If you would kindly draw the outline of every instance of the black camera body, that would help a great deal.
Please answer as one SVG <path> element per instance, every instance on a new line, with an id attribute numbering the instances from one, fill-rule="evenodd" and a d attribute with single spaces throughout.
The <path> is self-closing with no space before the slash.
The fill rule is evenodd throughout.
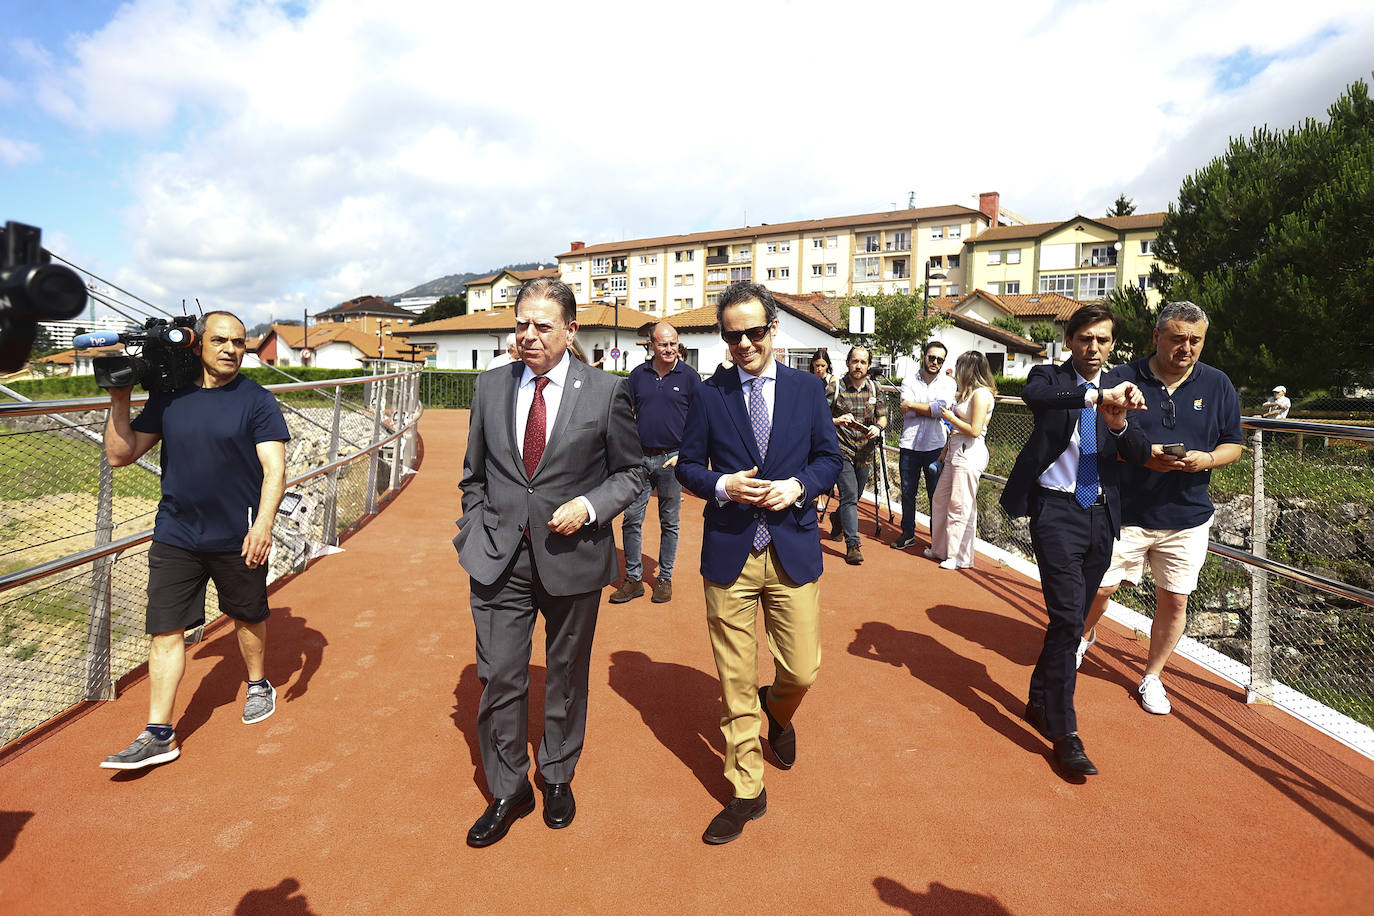
<path id="1" fill-rule="evenodd" d="M 41 229 L 10 221 L 0 231 L 0 372 L 18 371 L 28 361 L 37 332 L 37 322 L 72 319 L 81 312 L 87 301 L 86 290 L 79 276 L 70 269 L 52 264 L 49 254 L 41 247 Z"/>
<path id="2" fill-rule="evenodd" d="M 192 349 L 196 341 L 194 329 L 195 320 L 190 316 L 180 316 L 169 320 L 150 317 L 141 331 L 120 333 L 117 340 L 127 346 L 137 347 L 139 352 L 118 356 L 98 357 L 93 360 L 95 379 L 101 388 L 127 387 L 139 382 L 147 392 L 168 392 L 191 386 L 200 377 L 202 368 L 198 354 Z"/>

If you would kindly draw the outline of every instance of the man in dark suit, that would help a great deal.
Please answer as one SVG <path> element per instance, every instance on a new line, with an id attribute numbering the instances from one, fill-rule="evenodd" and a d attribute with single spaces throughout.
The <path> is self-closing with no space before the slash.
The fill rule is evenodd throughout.
<path id="1" fill-rule="evenodd" d="M 709 631 L 723 693 L 721 726 L 725 739 L 725 775 L 734 788 L 734 798 L 708 825 L 702 839 L 713 846 L 729 842 L 766 811 L 760 731 L 767 718 L 769 747 L 783 770 L 795 763 L 796 747 L 792 718 L 820 669 L 819 588 L 822 560 L 814 498 L 834 486 L 842 460 L 821 378 L 774 362 L 772 340 L 777 328 L 777 304 L 763 285 L 741 282 L 727 287 L 717 302 L 718 323 L 734 364 L 696 387 L 688 413 L 676 474 L 683 485 L 706 501 L 701 560 Z M 755 627 L 759 601 L 778 675 L 773 685 L 759 688 Z"/>
<path id="2" fill-rule="evenodd" d="M 1055 761 L 1070 775 L 1097 774 L 1078 735 L 1073 699 L 1076 682 L 1075 652 L 1086 614 L 1111 558 L 1113 541 L 1119 535 L 1121 520 L 1117 456 L 1140 465 L 1150 458 L 1150 444 L 1144 432 L 1126 422 L 1127 409 L 1144 409 L 1144 395 L 1129 381 L 1102 388 L 1104 363 L 1113 346 L 1116 318 L 1107 304 L 1087 304 L 1069 318 L 1065 340 L 1072 357 L 1058 366 L 1035 366 L 1020 396 L 1034 413 L 1035 425 L 1016 461 L 1000 500 L 1003 507 L 1013 517 L 1029 515 L 1032 544 L 1037 560 L 1049 622 L 1043 646 L 1030 681 L 1026 719 L 1053 742 Z"/>
<path id="3" fill-rule="evenodd" d="M 481 374 L 474 395 L 461 489 L 463 513 L 454 544 L 470 580 L 479 678 L 484 686 L 476 719 L 483 766 L 493 800 L 467 835 L 469 846 L 488 846 L 503 838 L 513 821 L 534 811 L 527 747 L 529 663 L 536 614 L 544 614 L 546 634 L 545 726 L 537 762 L 545 784 L 544 821 L 554 830 L 569 825 L 576 812 L 570 784 L 584 739 L 590 656 L 601 590 L 619 576 L 611 523 L 635 498 L 645 483 L 641 450 L 625 381 L 572 359 L 566 350 L 577 329 L 575 300 L 571 289 L 559 281 L 538 278 L 521 288 L 515 304 L 518 363 Z"/>

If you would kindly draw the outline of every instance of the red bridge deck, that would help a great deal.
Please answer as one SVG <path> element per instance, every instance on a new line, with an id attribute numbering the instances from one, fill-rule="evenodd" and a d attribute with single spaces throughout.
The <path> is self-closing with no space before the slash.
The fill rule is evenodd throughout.
<path id="1" fill-rule="evenodd" d="M 594 656 L 587 747 L 575 783 L 580 811 L 572 828 L 553 833 L 532 815 L 486 851 L 466 848 L 464 834 L 485 805 L 473 724 L 478 693 L 467 585 L 451 546 L 467 413 L 432 411 L 424 417 L 425 464 L 395 501 L 344 546 L 274 592 L 267 670 L 280 693 L 277 715 L 257 727 L 239 722 L 243 672 L 231 631 L 219 629 L 193 651 L 176 714 L 184 754 L 174 764 L 116 776 L 96 764 L 135 735 L 146 713 L 147 681 L 15 750 L 0 765 L 0 909 L 8 913 L 105 912 L 277 913 L 628 912 L 1195 913 L 1330 913 L 1374 910 L 1374 764 L 1273 709 L 1247 707 L 1237 689 L 1184 662 L 1166 676 L 1175 712 L 1166 718 L 1143 714 L 1132 695 L 1144 648 L 1108 623 L 1078 682 L 1080 725 L 1101 775 L 1075 785 L 1055 775 L 1045 742 L 1019 718 L 1044 619 L 1036 584 L 1006 569 L 950 572 L 865 536 L 866 564 L 849 568 L 830 542 L 822 593 L 825 655 L 819 682 L 797 718 L 799 763 L 791 772 L 768 771 L 770 811 L 730 846 L 707 848 L 698 836 L 730 791 L 722 776 L 717 689 L 697 575 L 698 503 L 686 500 L 674 602 L 603 605 Z M 542 696 L 541 649 L 535 647 L 534 698 Z M 649 512 L 646 553 L 657 551 L 655 513 Z"/>

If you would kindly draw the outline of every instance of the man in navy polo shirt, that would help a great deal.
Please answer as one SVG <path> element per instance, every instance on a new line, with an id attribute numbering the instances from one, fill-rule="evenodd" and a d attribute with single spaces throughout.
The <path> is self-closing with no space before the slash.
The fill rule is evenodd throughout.
<path id="1" fill-rule="evenodd" d="M 643 595 L 645 590 L 642 580 L 642 527 L 651 491 L 657 488 L 660 528 L 660 546 L 656 581 L 651 601 L 662 604 L 671 600 L 672 586 L 671 582 L 678 541 L 681 489 L 675 473 L 685 420 L 693 389 L 701 381 L 698 373 L 679 358 L 678 333 L 672 325 L 661 321 L 651 329 L 650 340 L 653 358 L 630 371 L 628 383 L 649 482 L 624 515 L 623 528 L 626 579 L 608 600 L 612 603 L 623 603 Z"/>
<path id="2" fill-rule="evenodd" d="M 275 396 L 239 372 L 246 348 L 244 324 L 232 313 L 217 311 L 202 316 L 195 329 L 202 374 L 195 384 L 173 392 L 153 392 L 139 417 L 130 422 L 130 387 L 110 389 L 111 404 L 104 437 L 107 460 L 113 468 L 131 464 L 161 441 L 162 493 L 148 556 L 149 571 L 146 628 L 150 635 L 149 666 L 150 693 L 148 725 L 128 748 L 105 758 L 100 767 L 131 770 L 171 761 L 180 753 L 172 722 L 177 689 L 185 667 L 184 631 L 204 623 L 204 588 L 212 578 L 217 586 L 220 610 L 233 620 L 249 683 L 242 719 L 246 725 L 262 721 L 275 712 L 275 691 L 265 675 L 266 622 L 270 612 L 266 594 L 267 563 L 272 545 L 272 524 L 285 487 L 285 441 L 291 438 Z"/>
<path id="3" fill-rule="evenodd" d="M 1214 510 L 1208 490 L 1212 470 L 1235 461 L 1243 451 L 1239 399 L 1227 375 L 1200 361 L 1209 321 L 1199 306 L 1187 301 L 1167 303 L 1158 313 L 1153 353 L 1111 371 L 1115 381 L 1130 381 L 1144 393 L 1148 408 L 1137 416 L 1153 447 L 1147 464 L 1121 466 L 1122 531 L 1090 611 L 1078 649 L 1078 665 L 1096 639 L 1095 627 L 1121 581 L 1138 584 L 1147 559 L 1154 579 L 1157 607 L 1151 629 L 1148 659 L 1138 691 L 1142 707 L 1152 714 L 1166 715 L 1172 707 L 1159 677 L 1185 629 L 1188 596 L 1195 588 L 1206 554 Z"/>

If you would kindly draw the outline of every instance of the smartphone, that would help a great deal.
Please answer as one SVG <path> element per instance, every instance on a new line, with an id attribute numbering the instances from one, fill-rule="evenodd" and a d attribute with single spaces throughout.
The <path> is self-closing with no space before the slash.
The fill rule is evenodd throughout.
<path id="1" fill-rule="evenodd" d="M 1185 444 L 1181 443 L 1164 444 L 1162 448 L 1163 454 L 1178 458 L 1186 457 L 1187 451 Z"/>

